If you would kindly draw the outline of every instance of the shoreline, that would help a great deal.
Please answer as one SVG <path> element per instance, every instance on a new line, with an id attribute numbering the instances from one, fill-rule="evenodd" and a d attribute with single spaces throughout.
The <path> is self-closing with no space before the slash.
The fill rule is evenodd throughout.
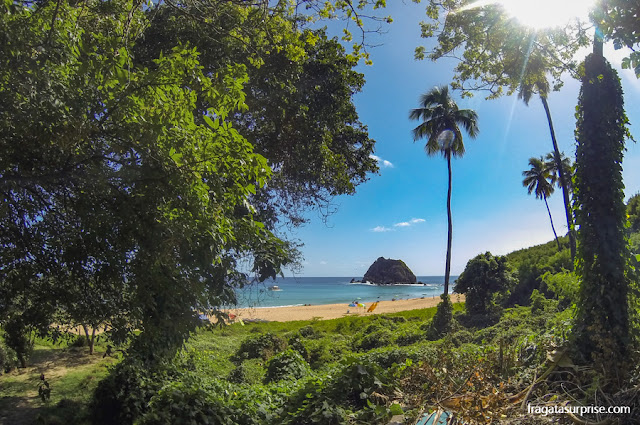
<path id="1" fill-rule="evenodd" d="M 366 316 L 378 314 L 385 314 L 434 307 L 440 302 L 440 296 L 405 299 L 393 301 L 388 300 L 380 301 L 374 312 L 366 313 L 371 304 L 366 304 L 366 308 L 358 307 L 349 307 L 347 303 L 335 304 L 303 305 L 297 306 L 263 307 L 239 308 L 225 309 L 224 312 L 234 316 L 235 320 L 241 319 L 245 321 L 272 321 L 281 322 L 319 319 L 326 320 L 350 316 Z M 464 295 L 454 293 L 451 297 L 452 303 L 464 302 Z"/>

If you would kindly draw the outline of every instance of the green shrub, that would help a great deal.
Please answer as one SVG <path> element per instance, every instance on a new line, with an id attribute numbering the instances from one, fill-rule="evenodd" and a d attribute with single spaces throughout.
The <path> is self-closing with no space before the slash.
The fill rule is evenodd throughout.
<path id="1" fill-rule="evenodd" d="M 531 297 L 531 313 L 534 314 L 538 314 L 544 311 L 546 298 L 545 298 L 537 289 L 532 292 L 530 299 Z"/>
<path id="2" fill-rule="evenodd" d="M 158 391 L 162 384 L 163 378 L 160 373 L 154 373 L 132 357 L 127 357 L 115 366 L 107 377 L 99 383 L 90 402 L 89 407 L 93 425 L 129 425 L 147 411 L 148 403 L 153 395 Z"/>
<path id="3" fill-rule="evenodd" d="M 265 370 L 261 359 L 250 359 L 238 364 L 234 370 L 232 370 L 227 378 L 228 381 L 233 383 L 253 385 L 261 383 L 265 374 Z"/>
<path id="4" fill-rule="evenodd" d="M 449 295 L 441 294 L 441 302 L 438 304 L 436 312 L 427 330 L 426 338 L 430 340 L 437 340 L 450 332 L 453 324 L 453 307 Z"/>
<path id="5" fill-rule="evenodd" d="M 21 317 L 17 315 L 4 323 L 4 338 L 6 346 L 12 349 L 15 353 L 20 367 L 24 368 L 27 366 L 27 362 L 32 353 L 34 343 L 33 336 L 33 332 L 29 332 L 26 328 Z"/>
<path id="6" fill-rule="evenodd" d="M 288 347 L 296 351 L 308 362 L 310 359 L 310 355 L 309 351 L 305 345 L 303 338 L 300 334 L 295 334 L 289 338 L 288 343 Z"/>
<path id="7" fill-rule="evenodd" d="M 286 402 L 275 423 L 279 425 L 342 425 L 353 423 L 354 415 L 360 417 L 370 416 L 376 410 L 370 407 L 372 393 L 383 391 L 386 378 L 384 372 L 381 367 L 363 358 L 349 357 L 337 369 L 325 377 L 318 376 L 306 381 L 305 385 L 293 393 Z M 365 420 L 356 423 L 375 423 L 370 417 Z M 387 414 L 387 408 L 380 407 L 381 414 Z"/>
<path id="8" fill-rule="evenodd" d="M 546 273 L 542 276 L 543 283 L 544 281 L 547 287 L 560 301 L 563 307 L 567 307 L 575 303 L 577 299 L 579 288 L 579 281 L 577 276 L 572 272 L 561 272 L 556 274 Z"/>
<path id="9" fill-rule="evenodd" d="M 3 340 L 0 340 L 0 374 L 9 372 L 18 366 L 18 358 L 14 350 L 7 346 L 6 345 Z"/>
<path id="10" fill-rule="evenodd" d="M 300 335 L 307 338 L 312 338 L 321 336 L 318 333 L 312 326 L 308 325 L 299 329 L 299 331 Z"/>
<path id="11" fill-rule="evenodd" d="M 401 346 L 405 346 L 410 345 L 422 340 L 426 338 L 425 332 L 418 329 L 405 329 L 397 334 L 395 341 L 397 345 Z"/>
<path id="12" fill-rule="evenodd" d="M 262 405 L 256 399 L 248 399 L 244 395 L 225 384 L 215 380 L 203 380 L 188 374 L 180 381 L 167 383 L 151 400 L 149 409 L 142 418 L 139 425 L 164 425 L 168 424 L 177 425 L 207 424 L 214 425 L 255 425 L 264 424 L 269 421 L 270 416 Z"/>
<path id="13" fill-rule="evenodd" d="M 68 347 L 76 348 L 80 348 L 88 346 L 86 337 L 82 335 L 77 335 L 68 345 Z"/>
<path id="14" fill-rule="evenodd" d="M 265 380 L 266 383 L 283 380 L 293 380 L 300 379 L 308 375 L 310 371 L 309 365 L 301 355 L 296 351 L 289 349 L 276 355 L 268 362 Z"/>
<path id="15" fill-rule="evenodd" d="M 450 335 L 450 340 L 453 345 L 457 347 L 467 343 L 471 343 L 475 341 L 475 334 L 466 329 L 462 329 Z"/>
<path id="16" fill-rule="evenodd" d="M 415 356 L 409 353 L 406 348 L 388 347 L 384 347 L 384 348 L 373 350 L 366 354 L 363 358 L 364 359 L 373 363 L 384 369 L 389 369 L 394 365 L 399 365 L 404 363 L 408 358 L 412 358 Z"/>
<path id="17" fill-rule="evenodd" d="M 375 348 L 387 346 L 391 344 L 393 339 L 393 336 L 390 330 L 386 328 L 382 328 L 369 333 L 365 330 L 364 334 L 357 339 L 355 343 L 355 348 L 360 350 L 367 351 Z M 372 328 L 368 327 L 367 329 Z"/>
<path id="18" fill-rule="evenodd" d="M 242 342 L 235 356 L 235 360 L 240 362 L 245 359 L 262 358 L 263 360 L 267 360 L 274 355 L 284 350 L 287 345 L 286 341 L 282 338 L 272 333 L 267 333 L 256 336 L 250 336 Z"/>

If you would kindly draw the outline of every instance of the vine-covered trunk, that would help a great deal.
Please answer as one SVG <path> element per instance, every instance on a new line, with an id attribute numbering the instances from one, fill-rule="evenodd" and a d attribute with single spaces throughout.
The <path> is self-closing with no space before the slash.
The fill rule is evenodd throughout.
<path id="1" fill-rule="evenodd" d="M 451 152 L 447 152 L 448 178 L 448 185 L 447 204 L 448 226 L 448 236 L 447 247 L 446 260 L 445 271 L 444 294 L 448 295 L 450 271 L 451 256 L 452 240 L 452 223 L 451 202 L 452 182 L 451 159 Z"/>
<path id="2" fill-rule="evenodd" d="M 561 247 L 553 222 L 551 213 L 548 204 L 547 198 L 545 195 L 543 198 L 547 209 L 550 220 L 551 225 L 557 245 L 558 249 L 558 251 L 561 251 Z"/>
<path id="3" fill-rule="evenodd" d="M 570 177 L 565 175 L 560 154 L 558 147 L 550 111 L 546 97 L 540 96 L 546 114 L 550 131 L 554 152 L 554 157 L 563 194 L 565 214 L 568 230 L 568 234 L 571 254 L 572 264 L 575 262 L 576 248 L 575 234 L 574 229 L 573 220 L 571 216 L 571 210 L 568 186 L 568 179 Z"/>
<path id="4" fill-rule="evenodd" d="M 624 373 L 630 339 L 629 333 L 628 286 L 628 257 L 624 226 L 626 219 L 622 174 L 622 165 L 627 119 L 623 106 L 623 95 L 618 75 L 603 57 L 598 46 L 594 46 L 594 53 L 586 58 L 577 115 L 576 139 L 577 143 L 574 203 L 577 232 L 577 249 L 576 270 L 581 280 L 575 327 L 577 349 L 586 359 L 596 362 L 596 370 L 602 370 L 610 377 L 621 377 Z"/>

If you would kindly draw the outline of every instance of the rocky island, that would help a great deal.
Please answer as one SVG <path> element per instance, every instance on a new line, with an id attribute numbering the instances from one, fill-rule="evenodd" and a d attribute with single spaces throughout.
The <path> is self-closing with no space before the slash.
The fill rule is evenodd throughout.
<path id="1" fill-rule="evenodd" d="M 371 283 L 380 284 L 385 284 L 416 283 L 417 281 L 416 277 L 406 264 L 401 260 L 386 259 L 383 257 L 379 257 L 369 268 L 365 274 L 363 280 Z"/>

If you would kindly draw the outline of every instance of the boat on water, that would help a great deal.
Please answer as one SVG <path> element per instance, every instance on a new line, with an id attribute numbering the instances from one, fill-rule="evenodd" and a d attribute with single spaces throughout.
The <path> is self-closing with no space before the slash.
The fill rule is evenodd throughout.
<path id="1" fill-rule="evenodd" d="M 282 290 L 279 286 L 275 285 L 273 285 L 268 287 L 268 290 L 273 291 L 282 291 Z"/>

